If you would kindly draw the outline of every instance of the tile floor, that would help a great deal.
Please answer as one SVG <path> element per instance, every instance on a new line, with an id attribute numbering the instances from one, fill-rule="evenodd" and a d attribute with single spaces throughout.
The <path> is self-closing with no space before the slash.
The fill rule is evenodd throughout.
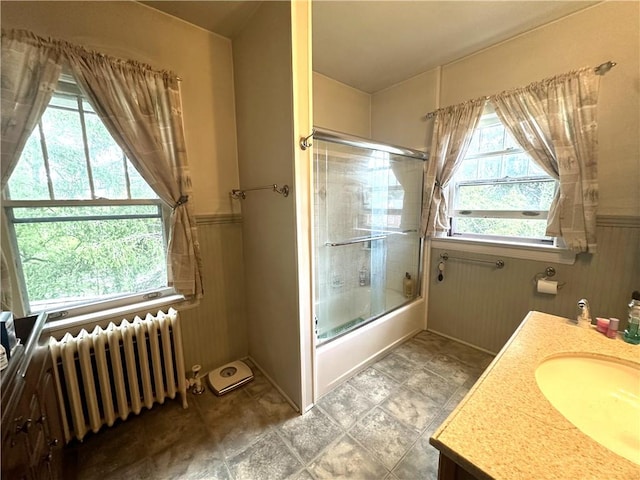
<path id="1" fill-rule="evenodd" d="M 258 480 L 295 479 L 436 479 L 438 452 L 427 442 L 430 436 L 464 396 L 492 359 L 492 356 L 428 332 L 422 332 L 325 396 L 305 415 L 299 416 L 256 368 L 254 381 L 240 389 L 218 398 L 208 389 L 201 397 L 188 394 L 189 408 L 183 410 L 176 400 L 85 438 L 84 443 L 66 446 L 65 479 L 243 479 Z"/>

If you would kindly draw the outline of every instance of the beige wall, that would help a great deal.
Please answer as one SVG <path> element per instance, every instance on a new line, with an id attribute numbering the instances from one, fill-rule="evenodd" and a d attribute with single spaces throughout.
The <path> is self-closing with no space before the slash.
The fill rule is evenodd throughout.
<path id="1" fill-rule="evenodd" d="M 142 61 L 156 68 L 172 70 L 181 77 L 186 141 L 193 179 L 195 203 L 203 261 L 205 297 L 197 308 L 182 311 L 186 367 L 199 362 L 206 371 L 248 354 L 247 332 L 244 301 L 244 279 L 242 267 L 242 236 L 240 218 L 229 214 L 240 209 L 240 202 L 231 203 L 228 192 L 238 185 L 232 55 L 231 42 L 134 2 L 1 2 L 2 28 L 25 28 L 41 36 L 51 36 L 116 56 Z"/>
<path id="2" fill-rule="evenodd" d="M 371 138 L 371 98 L 368 94 L 318 73 L 313 72 L 313 114 L 314 126 L 320 127 L 339 132 L 366 138 Z"/>
<path id="3" fill-rule="evenodd" d="M 171 70 L 183 78 L 181 83 L 186 141 L 193 182 L 195 214 L 239 213 L 239 205 L 230 200 L 229 191 L 238 186 L 238 177 L 232 63 L 232 45 L 229 39 L 210 33 L 135 2 L 5 2 L 0 3 L 2 28 L 26 28 L 41 36 L 61 39 L 118 57 L 137 60 L 149 64 L 155 68 Z"/>
<path id="4" fill-rule="evenodd" d="M 240 185 L 247 188 L 273 184 L 293 186 L 292 194 L 287 198 L 267 190 L 248 192 L 246 199 L 242 200 L 245 290 L 248 325 L 249 354 L 264 371 L 296 405 L 301 406 L 301 365 L 296 232 L 296 186 L 294 182 L 294 148 L 298 148 L 294 138 L 292 64 L 292 33 L 290 4 L 283 2 L 264 2 L 242 31 L 234 40 L 233 51 L 237 114 Z"/>
<path id="5" fill-rule="evenodd" d="M 440 106 L 445 106 L 515 88 L 584 66 L 596 66 L 610 59 L 619 64 L 601 80 L 599 103 L 599 161 L 600 215 L 640 216 L 640 60 L 640 2 L 603 2 L 603 3 L 509 40 L 453 63 L 443 66 L 439 93 L 437 89 L 437 70 L 431 71 L 373 95 L 372 108 L 372 125 L 373 137 L 420 148 L 431 122 L 425 122 L 419 115 Z M 439 105 L 434 103 L 439 94 Z"/>
<path id="6" fill-rule="evenodd" d="M 372 95 L 372 138 L 380 141 L 424 151 L 430 143 L 432 121 L 426 121 L 425 114 L 436 109 L 440 69 L 434 69 L 416 76 Z"/>
<path id="7" fill-rule="evenodd" d="M 574 316 L 577 299 L 584 297 L 591 299 L 594 315 L 626 318 L 625 307 L 633 290 L 640 288 L 640 37 L 639 30 L 640 2 L 606 2 L 442 67 L 439 92 L 436 69 L 372 95 L 372 130 L 375 137 L 420 148 L 421 130 L 426 128 L 420 115 L 440 106 L 446 106 L 520 86 L 584 66 L 595 66 L 610 59 L 619 64 L 601 80 L 599 104 L 599 171 L 600 199 L 597 255 L 579 255 L 574 266 L 505 258 L 507 266 L 502 272 L 478 264 L 449 262 L 445 282 L 438 282 L 433 271 L 438 262 L 439 249 L 431 252 L 432 266 L 425 279 L 429 289 L 428 328 L 496 352 L 511 334 L 528 310 L 535 309 L 564 316 Z M 567 284 L 555 297 L 537 294 L 533 289 L 532 278 L 548 266 L 558 269 L 557 279 Z M 426 104 L 415 110 L 413 101 Z M 484 257 L 459 252 L 458 256 Z"/>
<path id="8" fill-rule="evenodd" d="M 640 215 L 640 58 L 640 2 L 605 2 L 592 8 L 580 12 L 452 64 L 443 67 L 441 102 L 444 106 L 485 95 L 490 95 L 584 66 L 595 66 L 609 60 L 619 64 L 601 80 L 599 103 L 599 155 L 600 215 Z"/>

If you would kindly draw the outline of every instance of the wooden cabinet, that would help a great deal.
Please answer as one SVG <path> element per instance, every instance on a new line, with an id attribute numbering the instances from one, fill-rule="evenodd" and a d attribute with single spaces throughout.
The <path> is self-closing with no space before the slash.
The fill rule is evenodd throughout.
<path id="1" fill-rule="evenodd" d="M 440 453 L 439 457 L 438 480 L 477 480 L 476 478 L 459 465 L 453 460 L 442 453 Z"/>
<path id="2" fill-rule="evenodd" d="M 45 315 L 41 315 L 36 318 L 25 337 L 20 339 L 24 342 L 16 348 L 7 368 L 1 373 L 2 389 L 2 478 L 13 480 L 33 480 L 62 478 L 62 431 L 52 370 L 52 363 L 47 344 L 38 340 L 45 320 Z"/>

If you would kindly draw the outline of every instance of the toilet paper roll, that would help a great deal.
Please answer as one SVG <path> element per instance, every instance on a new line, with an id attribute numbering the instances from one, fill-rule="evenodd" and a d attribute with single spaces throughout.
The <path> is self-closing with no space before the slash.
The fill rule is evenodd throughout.
<path id="1" fill-rule="evenodd" d="M 537 282 L 537 291 L 540 293 L 555 295 L 557 294 L 558 282 L 544 279 L 539 279 Z"/>

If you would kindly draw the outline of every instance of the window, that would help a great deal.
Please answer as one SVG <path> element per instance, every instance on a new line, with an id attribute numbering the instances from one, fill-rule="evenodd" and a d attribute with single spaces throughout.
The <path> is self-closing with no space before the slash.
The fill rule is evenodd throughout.
<path id="1" fill-rule="evenodd" d="M 83 305 L 133 295 L 155 298 L 167 284 L 166 261 L 167 212 L 165 206 L 131 164 L 73 81 L 72 77 L 63 75 L 47 108 L 28 141 L 4 191 L 4 206 L 17 258 L 15 262 L 25 304 L 29 312 L 60 310 L 75 305 Z"/>
<path id="2" fill-rule="evenodd" d="M 364 230 L 373 234 L 388 233 L 400 230 L 403 210 L 404 190 L 394 174 L 391 166 L 394 161 L 385 153 L 374 152 L 367 160 L 367 169 L 361 178 L 366 179 L 366 186 L 362 193 L 363 197 L 363 209 L 361 210 L 359 224 Z"/>
<path id="3" fill-rule="evenodd" d="M 363 199 L 358 221 L 358 225 L 362 230 L 373 234 L 390 233 L 416 233 L 420 219 L 420 207 L 422 199 L 422 160 L 413 159 L 383 152 L 374 151 L 364 162 L 360 180 L 365 182 L 366 186 L 362 193 Z"/>
<path id="4" fill-rule="evenodd" d="M 557 181 L 544 172 L 521 148 L 501 122 L 490 104 L 485 109 L 465 157 L 449 185 L 449 201 L 451 216 L 451 235 L 471 238 L 500 239 L 529 243 L 553 243 L 555 239 L 545 236 L 546 222 L 549 208 L 557 187 Z"/>

